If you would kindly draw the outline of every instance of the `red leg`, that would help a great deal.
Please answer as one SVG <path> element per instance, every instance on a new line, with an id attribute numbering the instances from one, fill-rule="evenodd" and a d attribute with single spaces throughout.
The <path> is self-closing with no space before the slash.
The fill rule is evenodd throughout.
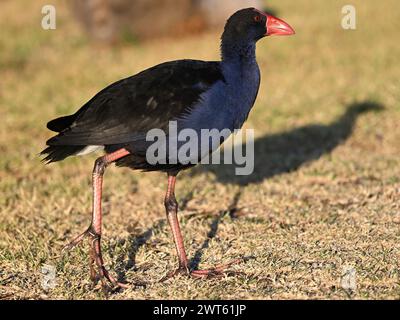
<path id="1" fill-rule="evenodd" d="M 176 179 L 176 175 L 168 174 L 168 185 L 165 200 L 165 207 L 168 221 L 172 231 L 177 253 L 178 257 L 178 268 L 176 271 L 168 273 L 162 280 L 163 281 L 177 274 L 188 274 L 197 278 L 202 278 L 223 276 L 227 268 L 232 265 L 243 261 L 243 259 L 235 259 L 229 263 L 205 270 L 189 270 L 188 261 L 180 228 L 177 216 L 178 206 L 174 192 Z"/>
<path id="2" fill-rule="evenodd" d="M 175 196 L 174 192 L 176 179 L 176 175 L 172 175 L 168 174 L 168 185 L 167 190 L 164 201 L 165 205 L 168 222 L 171 228 L 178 257 L 178 269 L 166 276 L 168 278 L 179 273 L 189 273 L 188 261 L 184 246 L 183 238 L 180 229 L 179 223 L 177 217 L 178 205 Z"/>
<path id="3" fill-rule="evenodd" d="M 97 159 L 94 166 L 92 178 L 93 188 L 92 220 L 88 229 L 70 242 L 65 248 L 67 250 L 71 249 L 82 241 L 86 237 L 91 237 L 90 252 L 89 251 L 90 259 L 90 274 L 92 279 L 95 280 L 98 276 L 102 283 L 103 287 L 106 287 L 105 279 L 109 281 L 112 285 L 120 287 L 127 287 L 127 285 L 119 283 L 111 276 L 104 266 L 104 262 L 102 257 L 100 241 L 101 240 L 102 216 L 102 210 L 101 203 L 102 191 L 103 175 L 107 166 L 113 162 L 131 153 L 125 149 L 121 149 Z M 98 270 L 97 274 L 93 266 L 94 262 L 96 265 Z"/>

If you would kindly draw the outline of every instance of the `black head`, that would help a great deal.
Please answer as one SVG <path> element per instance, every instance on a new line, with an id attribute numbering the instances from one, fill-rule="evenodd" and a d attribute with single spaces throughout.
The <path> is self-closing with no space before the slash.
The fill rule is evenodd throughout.
<path id="1" fill-rule="evenodd" d="M 290 35 L 295 33 L 293 29 L 285 22 L 277 18 L 262 12 L 254 8 L 245 8 L 247 9 L 242 9 L 236 12 L 227 20 L 222 37 L 222 41 L 235 42 L 254 42 L 268 35 Z"/>

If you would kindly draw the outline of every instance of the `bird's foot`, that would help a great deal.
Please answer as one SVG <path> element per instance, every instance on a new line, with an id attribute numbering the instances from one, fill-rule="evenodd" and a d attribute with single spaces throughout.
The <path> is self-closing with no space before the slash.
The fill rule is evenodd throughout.
<path id="1" fill-rule="evenodd" d="M 68 251 L 72 249 L 80 243 L 87 237 L 91 240 L 89 252 L 90 258 L 90 277 L 93 282 L 97 283 L 100 279 L 103 290 L 107 292 L 122 288 L 122 289 L 126 289 L 130 287 L 129 285 L 119 282 L 106 270 L 102 256 L 100 242 L 100 235 L 95 232 L 91 225 L 86 231 L 76 237 L 68 244 L 61 250 Z M 97 272 L 94 266 L 94 262 L 97 267 Z"/>
<path id="2" fill-rule="evenodd" d="M 93 283 L 97 283 L 100 279 L 101 285 L 101 286 L 105 292 L 112 292 L 117 291 L 120 289 L 127 289 L 131 287 L 127 284 L 119 282 L 106 270 L 104 266 L 99 266 L 97 265 L 99 272 L 96 272 L 91 266 L 91 279 Z"/>
<path id="3" fill-rule="evenodd" d="M 224 277 L 226 275 L 232 275 L 239 274 L 239 272 L 233 272 L 235 271 L 226 270 L 231 266 L 242 262 L 246 259 L 242 258 L 238 258 L 228 263 L 218 265 L 212 268 L 200 270 L 189 270 L 189 268 L 181 266 L 177 269 L 168 273 L 159 281 L 163 282 L 173 277 L 180 275 L 187 275 L 191 277 L 199 279 L 200 278 L 207 279 Z"/>

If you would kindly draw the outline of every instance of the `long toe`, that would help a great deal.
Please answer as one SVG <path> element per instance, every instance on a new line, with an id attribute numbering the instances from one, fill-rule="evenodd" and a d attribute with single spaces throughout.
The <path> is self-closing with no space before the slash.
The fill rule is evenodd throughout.
<path id="1" fill-rule="evenodd" d="M 104 276 L 113 286 L 113 290 L 118 289 L 126 289 L 130 288 L 130 285 L 128 284 L 123 283 L 119 282 L 103 267 L 103 270 Z"/>
<path id="2" fill-rule="evenodd" d="M 239 272 L 238 272 L 227 270 L 230 266 L 243 262 L 244 262 L 245 258 L 238 258 L 226 264 L 224 264 L 218 265 L 212 268 L 200 270 L 192 270 L 190 273 L 191 276 L 195 278 L 216 278 L 223 277 L 227 275 L 236 275 L 241 273 Z"/>
<path id="3" fill-rule="evenodd" d="M 76 237 L 66 245 L 62 248 L 62 251 L 69 251 L 79 244 L 87 237 L 91 235 L 90 230 L 88 229 Z"/>

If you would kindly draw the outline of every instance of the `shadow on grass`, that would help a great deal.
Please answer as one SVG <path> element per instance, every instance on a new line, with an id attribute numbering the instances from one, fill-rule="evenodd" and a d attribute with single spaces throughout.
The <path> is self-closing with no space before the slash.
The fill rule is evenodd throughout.
<path id="1" fill-rule="evenodd" d="M 166 221 L 160 220 L 152 226 L 140 234 L 136 236 L 132 235 L 128 237 L 128 242 L 130 245 L 127 256 L 128 256 L 127 261 L 123 267 L 116 270 L 118 277 L 118 281 L 122 282 L 126 282 L 126 272 L 132 269 L 135 270 L 137 269 L 136 264 L 136 256 L 140 248 L 146 244 L 151 238 L 155 230 L 164 226 Z M 117 265 L 123 265 L 123 261 L 126 255 L 120 255 L 117 259 Z"/>
<path id="2" fill-rule="evenodd" d="M 231 217 L 231 218 L 235 218 L 235 213 L 237 209 L 237 204 L 240 198 L 241 193 L 240 189 L 235 195 L 231 204 L 226 211 L 220 212 L 212 221 L 210 225 L 210 229 L 205 240 L 198 250 L 195 253 L 192 259 L 190 259 L 189 264 L 190 268 L 194 270 L 198 269 L 204 250 L 208 248 L 211 240 L 216 236 L 221 219 L 228 213 Z"/>
<path id="3" fill-rule="evenodd" d="M 284 132 L 271 135 L 266 135 L 255 140 L 254 147 L 254 171 L 251 175 L 245 176 L 241 176 L 235 175 L 235 164 L 208 165 L 197 167 L 192 174 L 197 174 L 207 172 L 212 172 L 221 183 L 243 186 L 250 184 L 260 183 L 264 180 L 280 174 L 291 172 L 296 170 L 304 164 L 318 159 L 324 154 L 330 153 L 339 145 L 351 136 L 356 121 L 359 116 L 366 112 L 383 110 L 384 106 L 378 103 L 370 101 L 366 101 L 359 103 L 355 103 L 348 106 L 344 114 L 331 123 L 326 125 L 318 124 L 313 124 L 297 128 Z"/>

